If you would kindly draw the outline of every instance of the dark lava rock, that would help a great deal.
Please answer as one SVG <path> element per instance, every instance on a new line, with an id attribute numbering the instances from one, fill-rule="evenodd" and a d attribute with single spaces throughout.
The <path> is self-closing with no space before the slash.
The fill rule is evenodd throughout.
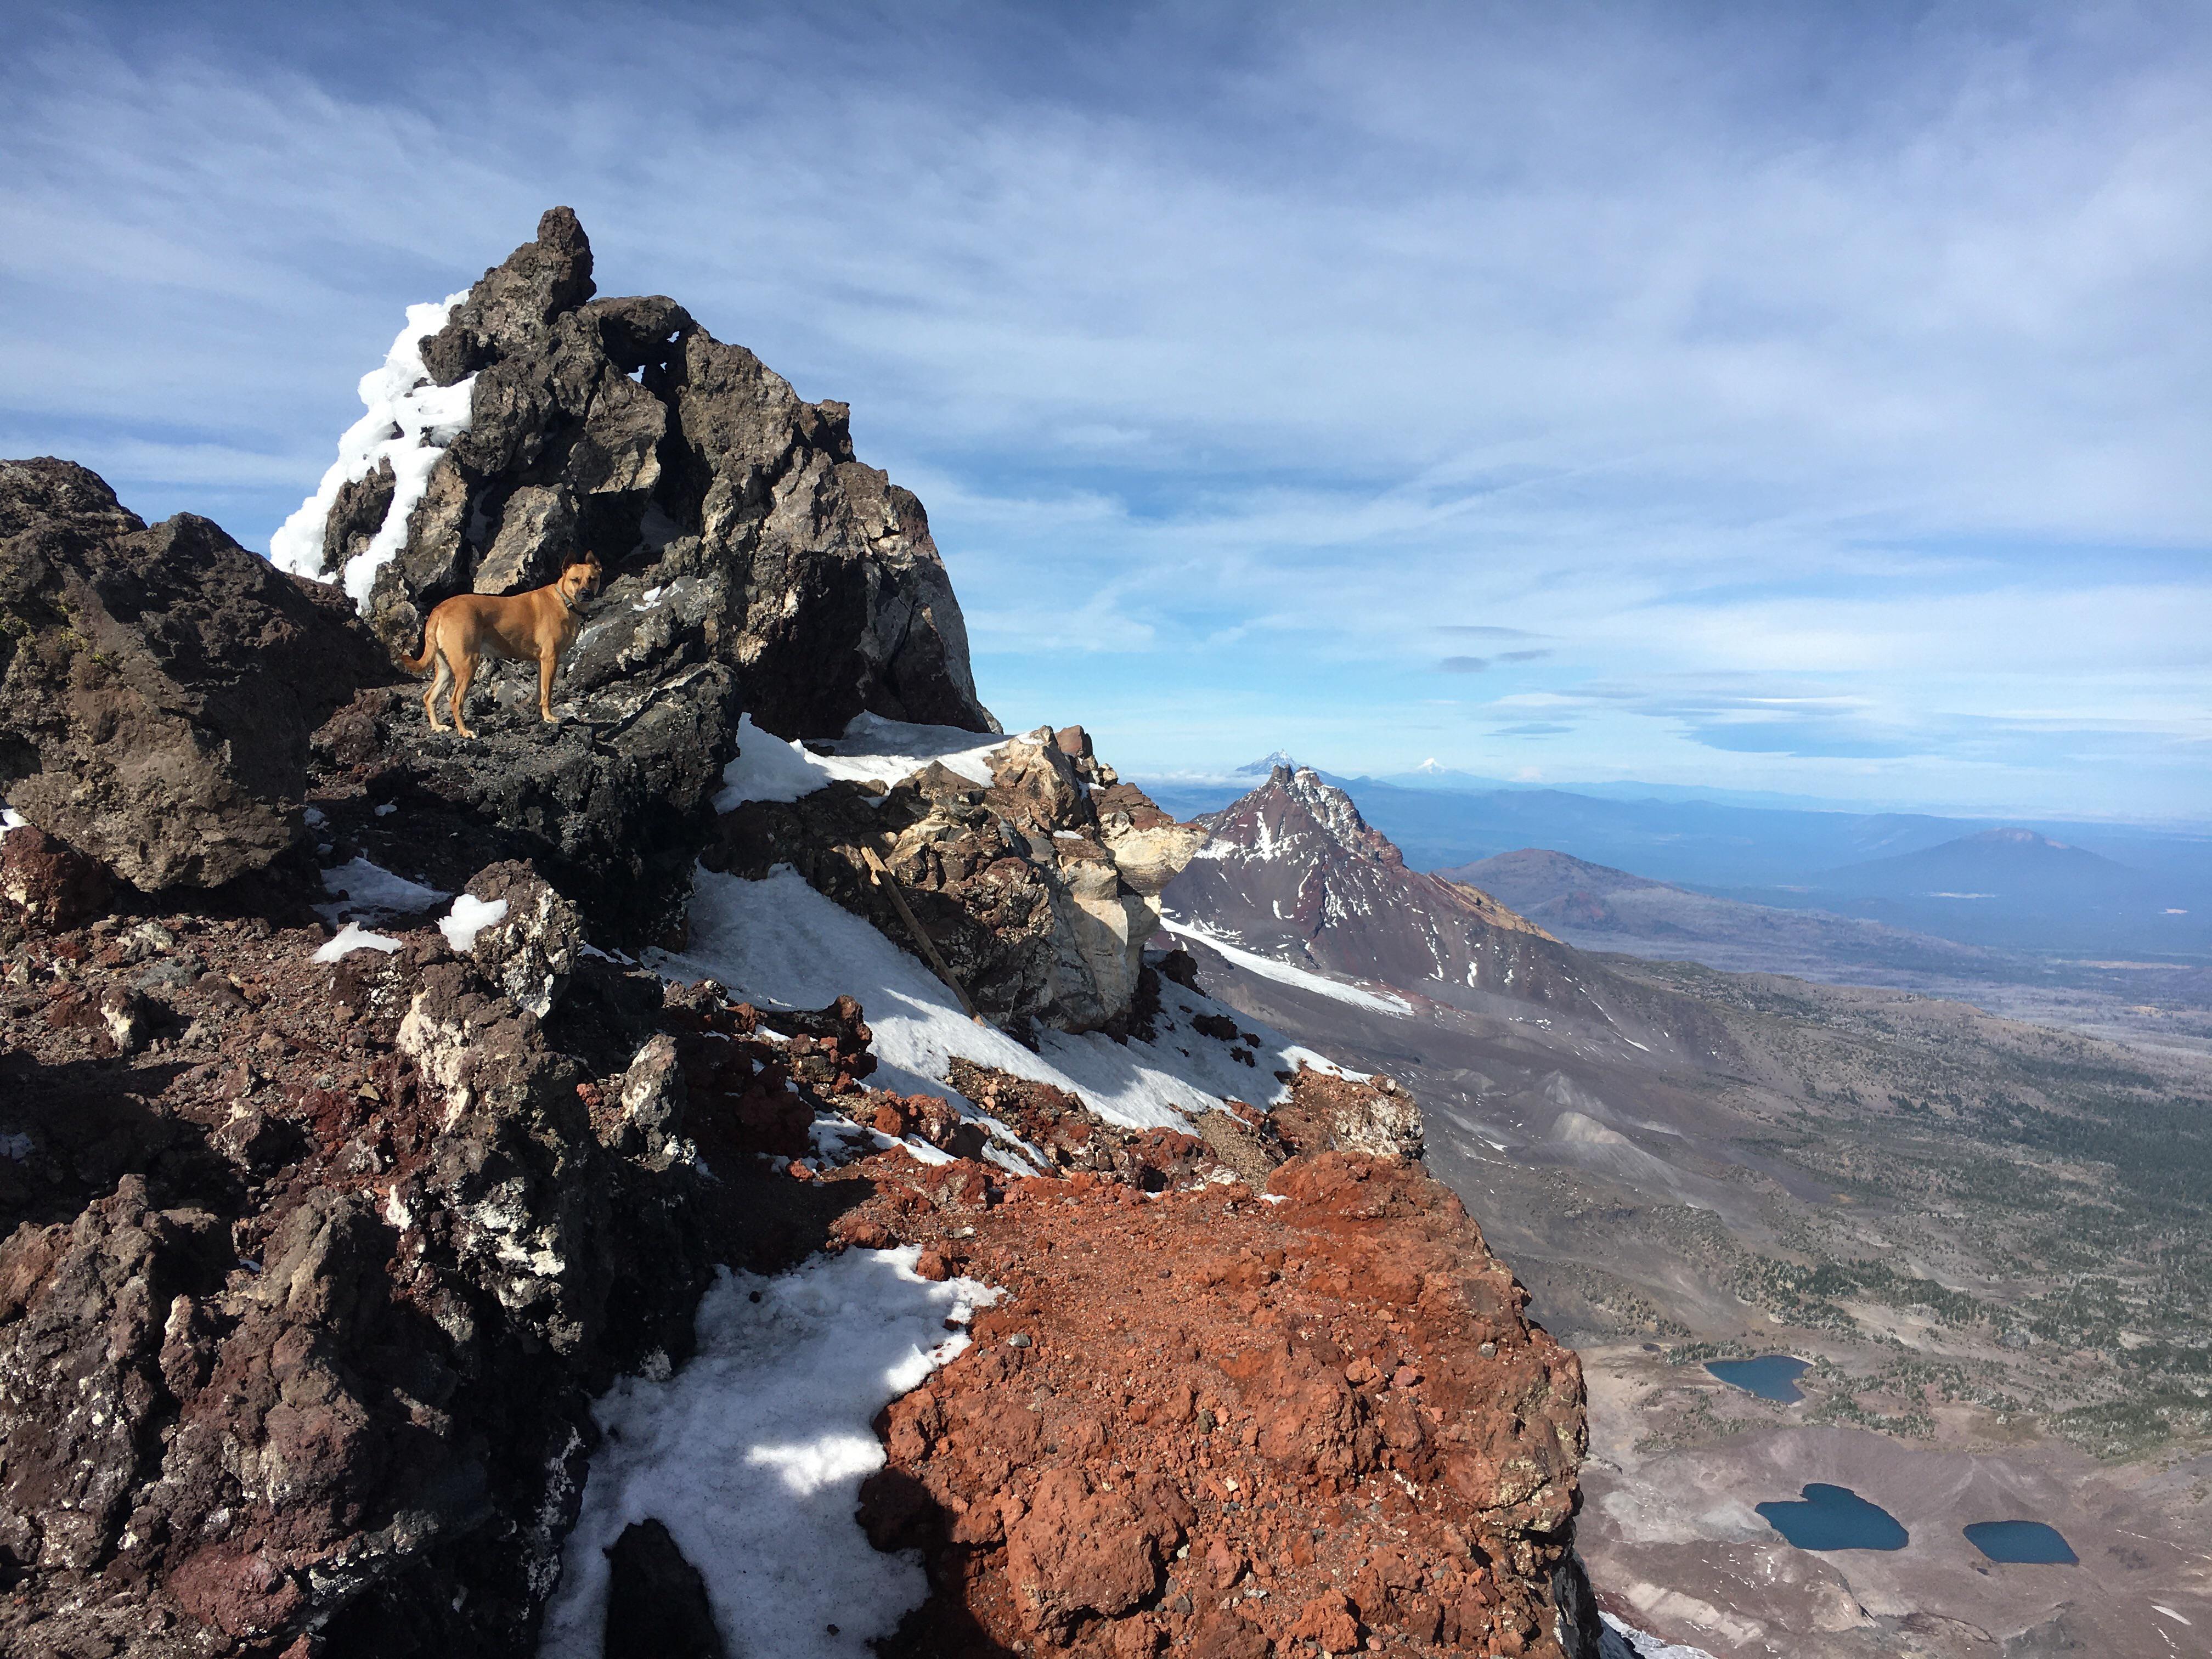
<path id="1" fill-rule="evenodd" d="M 0 794 L 31 821 L 143 890 L 217 886 L 264 866 L 292 844 L 300 826 L 310 732 L 362 686 L 391 672 L 337 592 L 278 572 L 206 520 L 183 514 L 150 528 L 119 506 L 106 483 L 75 463 L 44 459 L 0 463 Z"/>
<path id="2" fill-rule="evenodd" d="M 544 584 L 586 550 L 600 556 L 607 577 L 556 684 L 556 726 L 538 720 L 533 667 L 492 664 L 477 681 L 479 742 L 431 731 L 417 692 L 380 686 L 343 712 L 321 736 L 325 767 L 379 771 L 385 798 L 441 817 L 436 833 L 497 857 L 526 859 L 582 907 L 598 934 L 630 947 L 680 939 L 693 857 L 712 835 L 712 797 L 737 747 L 739 710 L 781 737 L 835 735 L 860 712 L 988 732 L 998 729 L 975 695 L 962 617 L 918 500 L 854 458 L 844 405 L 806 403 L 748 350 L 719 342 L 665 296 L 592 299 L 590 246 L 571 211 L 556 208 L 542 219 L 538 236 L 485 276 L 422 349 L 431 378 L 451 385 L 471 374 L 471 422 L 437 460 L 399 553 L 380 570 L 362 611 L 368 625 L 393 653 L 414 654 L 429 609 L 459 592 L 509 592 Z M 391 503 L 390 481 L 377 472 L 345 487 L 325 526 L 325 569 L 337 570 L 374 534 Z"/>
<path id="3" fill-rule="evenodd" d="M 628 1526 L 609 1552 L 610 1579 L 603 1647 L 604 1659 L 724 1659 L 726 1650 L 715 1624 L 702 1575 L 683 1555 L 662 1522 L 651 1519 Z"/>
<path id="4" fill-rule="evenodd" d="M 627 726 L 656 702 L 683 702 L 696 710 L 659 736 L 697 744 L 714 768 L 729 759 L 738 707 L 779 736 L 832 736 L 864 709 L 896 719 L 996 731 L 975 695 L 962 617 L 919 500 L 854 457 L 845 404 L 806 402 L 747 349 L 720 342 L 665 295 L 594 300 L 590 243 L 570 209 L 545 213 L 536 237 L 483 276 L 421 350 L 430 377 L 446 386 L 472 374 L 471 426 L 441 456 L 409 522 L 405 549 L 380 571 L 364 611 L 370 626 L 393 652 L 414 654 L 428 609 L 454 592 L 511 592 L 544 583 L 581 550 L 597 551 L 616 586 L 601 611 L 624 614 L 620 635 L 578 649 L 574 695 L 623 682 Z M 326 569 L 360 542 L 364 511 L 381 486 L 368 478 L 325 524 Z M 650 734 L 624 734 L 612 746 L 635 751 Z"/>

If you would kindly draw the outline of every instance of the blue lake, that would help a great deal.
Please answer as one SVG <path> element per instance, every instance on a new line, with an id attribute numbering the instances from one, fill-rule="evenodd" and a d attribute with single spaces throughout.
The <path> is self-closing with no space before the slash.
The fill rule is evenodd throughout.
<path id="1" fill-rule="evenodd" d="M 1810 1551 L 1851 1549 L 1893 1550 L 1903 1548 L 1909 1541 L 1908 1530 L 1887 1510 L 1863 1498 L 1849 1488 L 1815 1482 L 1802 1486 L 1801 1501 L 1760 1503 L 1756 1510 L 1794 1547 Z"/>
<path id="2" fill-rule="evenodd" d="M 1990 1560 L 2008 1564 L 2073 1565 L 2079 1559 L 2060 1533 L 2045 1523 L 2033 1521 L 2010 1520 L 1971 1523 L 1963 1528 L 1964 1535 Z"/>
<path id="3" fill-rule="evenodd" d="M 1808 1362 L 1786 1355 L 1768 1355 L 1749 1359 L 1730 1359 L 1709 1362 L 1705 1368 L 1718 1379 L 1766 1400 L 1784 1403 L 1796 1403 L 1804 1397 L 1795 1385 L 1796 1378 L 1809 1367 Z"/>

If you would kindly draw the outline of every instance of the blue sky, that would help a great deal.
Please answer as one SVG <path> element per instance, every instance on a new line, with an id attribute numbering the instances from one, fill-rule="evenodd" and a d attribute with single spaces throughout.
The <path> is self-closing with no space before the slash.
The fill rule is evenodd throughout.
<path id="1" fill-rule="evenodd" d="M 1214 771 L 1278 746 L 1345 774 L 1440 763 L 1505 778 L 1653 780 L 1982 810 L 2212 818 L 2212 15 L 2202 4 L 1670 4 L 989 6 L 309 8 L 15 9 L 0 76 L 0 452 L 82 459 L 149 517 L 194 509 L 256 547 L 318 479 L 407 305 L 464 287 L 565 201 L 592 235 L 602 293 L 665 291 L 816 396 L 849 400 L 860 453 L 921 495 L 969 616 L 981 691 L 1010 726 L 1082 720 L 1127 772 Z"/>

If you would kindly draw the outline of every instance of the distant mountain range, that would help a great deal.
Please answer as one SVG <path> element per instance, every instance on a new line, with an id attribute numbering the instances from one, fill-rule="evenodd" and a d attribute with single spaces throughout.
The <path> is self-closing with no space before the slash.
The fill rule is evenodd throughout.
<path id="1" fill-rule="evenodd" d="M 1711 799 L 1613 799 L 1558 788 L 1481 787 L 1487 781 L 1437 771 L 1411 787 L 1399 781 L 1313 774 L 1352 797 L 1366 822 L 1395 842 L 1412 868 L 1453 870 L 1509 853 L 1539 848 L 1656 882 L 1771 908 L 1824 912 L 1964 944 L 2013 950 L 2169 957 L 2212 955 L 2212 835 L 2131 826 L 2053 822 L 2010 825 L 1916 813 L 1867 813 L 1734 805 Z M 1163 806 L 1185 818 L 1217 811 L 1249 787 L 1240 780 L 1217 785 L 1148 784 Z M 1243 775 L 1263 776 L 1257 762 Z"/>
<path id="2" fill-rule="evenodd" d="M 1899 972 L 1954 976 L 1989 976 L 2003 969 L 1993 951 L 1852 917 L 1752 904 L 1649 879 L 1549 850 L 1529 848 L 1438 872 L 1444 878 L 1473 885 L 1556 935 L 1584 949 L 1696 961 L 1726 969 L 1789 972 L 1823 979 L 1869 978 Z"/>

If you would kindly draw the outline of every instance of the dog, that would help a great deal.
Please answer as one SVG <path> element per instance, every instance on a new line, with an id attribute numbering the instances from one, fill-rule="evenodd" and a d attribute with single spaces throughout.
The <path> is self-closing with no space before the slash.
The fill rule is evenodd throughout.
<path id="1" fill-rule="evenodd" d="M 546 724 L 555 721 L 549 699 L 560 656 L 573 642 L 582 624 L 581 599 L 599 588 L 603 569 L 595 553 L 587 553 L 582 562 L 568 564 L 556 582 L 516 595 L 459 594 L 434 607 L 426 623 L 422 653 L 415 659 L 401 659 L 401 667 L 416 675 L 435 662 L 435 671 L 422 701 L 431 728 L 447 730 L 437 719 L 437 699 L 450 684 L 453 730 L 471 740 L 477 735 L 465 723 L 463 707 L 480 659 L 489 656 L 538 664 L 540 716 Z"/>

